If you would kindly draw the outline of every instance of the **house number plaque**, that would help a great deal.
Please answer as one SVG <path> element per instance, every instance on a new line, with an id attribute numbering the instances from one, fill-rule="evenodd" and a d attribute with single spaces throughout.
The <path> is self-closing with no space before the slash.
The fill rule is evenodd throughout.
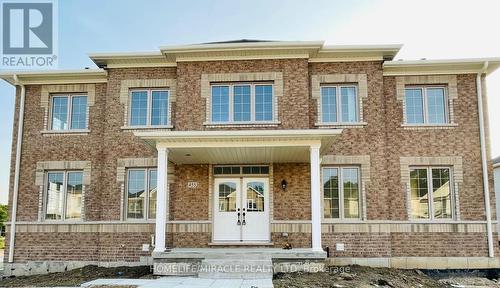
<path id="1" fill-rule="evenodd" d="M 194 189 L 198 187 L 198 182 L 194 181 L 188 181 L 187 186 L 189 189 Z"/>

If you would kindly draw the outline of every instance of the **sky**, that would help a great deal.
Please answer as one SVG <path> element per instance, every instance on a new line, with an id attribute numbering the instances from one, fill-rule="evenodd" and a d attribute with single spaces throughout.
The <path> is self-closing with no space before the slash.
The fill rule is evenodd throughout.
<path id="1" fill-rule="evenodd" d="M 424 58 L 428 59 L 486 57 L 500 57 L 499 16 L 500 0 L 473 0 L 469 1 L 429 0 L 406 1 L 402 0 L 244 0 L 226 0 L 206 1 L 196 0 L 170 1 L 136 0 L 65 0 L 59 2 L 59 69 L 78 69 L 86 67 L 95 67 L 86 54 L 95 52 L 157 51 L 159 46 L 197 43 L 238 39 L 295 40 L 325 40 L 327 45 L 362 44 L 405 44 L 395 59 L 411 60 Z M 7 203 L 14 106 L 14 87 L 0 80 L 0 203 Z M 492 113 L 500 109 L 500 70 L 488 76 L 488 94 L 492 156 L 500 156 L 500 113 Z"/>

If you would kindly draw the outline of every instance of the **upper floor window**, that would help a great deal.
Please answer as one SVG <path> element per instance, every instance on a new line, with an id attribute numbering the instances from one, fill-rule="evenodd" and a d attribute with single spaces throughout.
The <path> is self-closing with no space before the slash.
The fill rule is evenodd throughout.
<path id="1" fill-rule="evenodd" d="M 169 101 L 169 91 L 165 89 L 136 89 L 130 91 L 130 109 L 129 126 L 162 126 L 169 125 L 168 121 Z"/>
<path id="2" fill-rule="evenodd" d="M 359 104 L 356 86 L 352 85 L 326 85 L 321 87 L 321 118 L 322 123 L 352 123 L 359 122 Z"/>
<path id="3" fill-rule="evenodd" d="M 413 219 L 452 219 L 452 196 L 450 186 L 450 168 L 444 167 L 414 167 L 410 169 L 410 173 L 411 215 Z"/>
<path id="4" fill-rule="evenodd" d="M 257 84 L 253 83 L 243 84 L 220 84 L 212 85 L 211 90 L 211 121 L 215 123 L 248 122 L 258 122 L 273 121 L 273 109 L 274 105 L 273 92 L 273 84 Z"/>
<path id="5" fill-rule="evenodd" d="M 70 130 L 87 129 L 87 95 L 53 95 L 51 98 L 51 130 Z"/>
<path id="6" fill-rule="evenodd" d="M 411 87 L 406 87 L 405 92 L 405 106 L 406 124 L 444 124 L 448 123 L 448 110 L 446 96 L 446 91 L 445 87 L 433 86 L 415 86 Z"/>
<path id="7" fill-rule="evenodd" d="M 139 169 L 129 169 L 127 176 L 127 196 L 126 211 L 127 219 L 154 219 L 156 216 L 156 204 L 157 170 L 153 168 L 148 169 L 144 168 Z"/>
<path id="8" fill-rule="evenodd" d="M 360 219 L 360 185 L 359 168 L 355 167 L 323 167 L 323 194 L 324 218 L 343 219 Z"/>
<path id="9" fill-rule="evenodd" d="M 82 211 L 83 179 L 83 171 L 52 171 L 47 173 L 47 184 L 45 188 L 45 220 L 77 220 L 81 219 Z"/>

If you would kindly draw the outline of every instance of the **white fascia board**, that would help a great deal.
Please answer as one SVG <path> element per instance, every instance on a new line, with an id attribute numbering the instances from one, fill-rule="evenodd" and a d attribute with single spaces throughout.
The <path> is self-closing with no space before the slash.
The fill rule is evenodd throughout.
<path id="1" fill-rule="evenodd" d="M 374 52 L 379 51 L 386 51 L 397 52 L 404 46 L 401 44 L 382 44 L 378 45 L 330 45 L 324 46 L 321 50 L 321 51 L 328 52 L 366 52 L 370 51 Z"/>
<path id="2" fill-rule="evenodd" d="M 325 41 L 277 41 L 275 42 L 259 42 L 237 43 L 225 43 L 203 44 L 186 45 L 176 46 L 163 46 L 159 49 L 164 53 L 178 53 L 201 52 L 207 52 L 229 50 L 234 50 L 271 49 L 282 49 L 286 48 L 295 49 L 321 49 Z"/>
<path id="3" fill-rule="evenodd" d="M 20 84 L 50 84 L 52 81 L 58 84 L 62 84 L 60 80 L 64 78 L 63 82 L 72 83 L 84 83 L 91 82 L 98 83 L 107 82 L 107 71 L 103 69 L 82 69 L 78 70 L 54 70 L 32 71 L 16 71 L 0 72 L 0 79 L 2 79 L 13 85 Z M 14 75 L 18 76 L 19 83 L 16 83 L 14 79 Z"/>
<path id="4" fill-rule="evenodd" d="M 500 65 L 500 58 L 497 57 L 493 58 L 478 58 L 456 59 L 441 59 L 431 60 L 387 61 L 383 63 L 384 75 L 388 76 L 405 75 L 443 74 L 459 74 L 482 73 L 484 64 L 488 61 L 488 68 L 485 74 L 489 74 L 495 71 Z"/>
<path id="5" fill-rule="evenodd" d="M 233 138 L 237 137 L 248 138 L 256 138 L 269 137 L 286 138 L 309 137 L 314 138 L 338 135 L 342 133 L 342 129 L 304 129 L 302 130 L 245 130 L 223 131 L 157 131 L 140 131 L 133 133 L 139 137 L 148 139 L 155 138 L 169 138 L 173 139 L 176 138 L 180 139 L 193 138 Z"/>

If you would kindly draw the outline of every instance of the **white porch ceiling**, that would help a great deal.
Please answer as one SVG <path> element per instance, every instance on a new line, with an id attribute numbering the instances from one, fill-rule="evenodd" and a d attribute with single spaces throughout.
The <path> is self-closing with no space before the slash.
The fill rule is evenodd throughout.
<path id="1" fill-rule="evenodd" d="M 203 148 L 174 148 L 169 150 L 169 160 L 178 164 L 253 164 L 276 163 L 290 163 L 309 162 L 309 147 L 247 147 Z"/>
<path id="2" fill-rule="evenodd" d="M 155 131 L 135 132 L 136 135 L 154 147 L 163 147 L 169 150 L 168 160 L 178 164 L 253 164 L 276 163 L 288 163 L 309 162 L 311 146 L 319 147 L 322 154 L 330 146 L 335 137 L 341 133 L 341 129 L 309 129 L 307 130 L 247 130 L 225 131 Z"/>

